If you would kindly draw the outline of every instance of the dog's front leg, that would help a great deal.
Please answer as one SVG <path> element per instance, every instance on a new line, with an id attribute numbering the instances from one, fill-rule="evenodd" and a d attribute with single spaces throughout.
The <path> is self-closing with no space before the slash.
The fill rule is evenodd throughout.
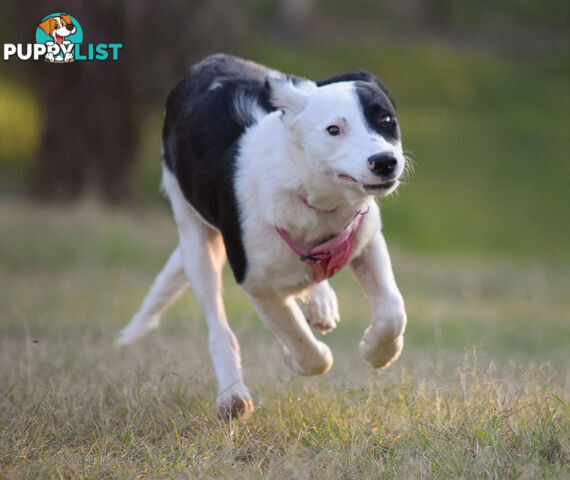
<path id="1" fill-rule="evenodd" d="M 327 281 L 317 283 L 304 295 L 300 297 L 302 303 L 306 318 L 310 326 L 324 334 L 335 328 L 340 319 L 337 297 L 334 291 Z"/>
<path id="2" fill-rule="evenodd" d="M 298 373 L 305 376 L 322 374 L 327 372 L 332 365 L 333 360 L 332 355 L 328 346 L 315 338 L 300 308 L 292 297 L 282 298 L 275 295 L 254 295 L 248 292 L 249 298 L 262 320 L 277 336 L 284 348 L 286 366 Z"/>
<path id="3" fill-rule="evenodd" d="M 379 231 L 373 240 L 365 249 L 362 254 L 351 262 L 350 266 L 355 276 L 363 288 L 372 308 L 372 317 L 371 326 L 367 328 L 360 343 L 360 349 L 365 359 L 375 368 L 385 368 L 398 358 L 403 348 L 403 335 L 406 324 L 406 316 L 403 299 L 396 284 L 392 270 L 390 259 L 383 235 Z"/>

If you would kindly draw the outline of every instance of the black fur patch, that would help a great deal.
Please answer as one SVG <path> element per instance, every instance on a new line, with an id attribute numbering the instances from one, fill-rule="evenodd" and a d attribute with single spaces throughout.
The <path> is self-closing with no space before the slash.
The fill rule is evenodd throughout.
<path id="1" fill-rule="evenodd" d="M 369 73 L 364 71 L 359 71 L 340 74 L 317 82 L 318 87 L 328 84 L 345 81 L 353 81 L 361 106 L 363 113 L 369 128 L 378 133 L 391 142 L 399 141 L 400 133 L 395 112 L 396 108 L 395 103 L 390 96 L 388 91 L 381 81 L 376 77 Z M 389 115 L 393 121 L 387 124 L 381 120 L 385 115 Z"/>
<path id="2" fill-rule="evenodd" d="M 269 103 L 269 96 L 265 86 L 266 71 L 263 67 L 231 57 L 219 55 L 207 59 L 195 66 L 170 94 L 166 106 L 166 113 L 163 134 L 164 161 L 169 170 L 175 174 L 185 198 L 206 221 L 221 231 L 230 265 L 239 284 L 244 280 L 247 270 L 247 263 L 243 245 L 239 210 L 234 186 L 235 164 L 238 141 L 247 127 L 254 122 L 253 117 L 247 118 L 235 110 L 233 99 L 237 92 L 256 98 L 260 106 L 268 111 L 273 109 Z"/>
<path id="3" fill-rule="evenodd" d="M 394 106 L 390 99 L 379 86 L 374 83 L 368 82 L 356 81 L 355 86 L 356 92 L 359 98 L 363 113 L 369 128 L 383 136 L 388 141 L 394 143 L 400 139 L 400 130 L 398 125 Z"/>

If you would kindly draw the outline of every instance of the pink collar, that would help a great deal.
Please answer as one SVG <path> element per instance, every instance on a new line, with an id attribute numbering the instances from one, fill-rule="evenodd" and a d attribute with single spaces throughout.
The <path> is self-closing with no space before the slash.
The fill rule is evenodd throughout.
<path id="1" fill-rule="evenodd" d="M 319 245 L 313 248 L 307 253 L 298 248 L 285 231 L 278 227 L 274 227 L 279 234 L 294 252 L 299 255 L 301 260 L 311 266 L 313 273 L 313 281 L 320 282 L 331 277 L 340 270 L 350 261 L 355 235 L 367 212 L 357 212 L 356 216 L 350 223 L 341 233 Z"/>

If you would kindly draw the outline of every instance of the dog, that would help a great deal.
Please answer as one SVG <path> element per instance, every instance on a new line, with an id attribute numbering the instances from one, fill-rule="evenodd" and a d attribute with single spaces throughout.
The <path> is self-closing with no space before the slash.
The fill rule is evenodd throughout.
<path id="1" fill-rule="evenodd" d="M 64 15 L 49 17 L 38 25 L 48 36 L 53 38 L 53 44 L 47 41 L 46 45 L 50 45 L 56 44 L 59 46 L 65 45 L 71 43 L 65 39 L 76 32 L 76 28 L 72 23 L 70 15 Z M 47 53 L 45 59 L 49 62 L 59 62 L 63 61 L 67 63 L 74 61 L 74 57 L 72 52 L 68 51 L 62 56 L 54 56 L 54 54 L 50 52 Z"/>
<path id="2" fill-rule="evenodd" d="M 314 336 L 311 328 L 326 334 L 340 321 L 337 298 L 327 279 L 348 263 L 371 305 L 372 319 L 360 343 L 361 354 L 375 368 L 384 368 L 397 359 L 402 351 L 406 317 L 403 298 L 396 285 L 386 244 L 381 231 L 380 211 L 374 198 L 388 195 L 397 189 L 406 163 L 394 103 L 377 77 L 363 71 L 347 73 L 316 82 L 295 76 L 283 74 L 256 63 L 222 54 L 211 56 L 196 64 L 171 92 L 166 103 L 162 150 L 163 188 L 170 201 L 179 236 L 179 244 L 155 280 L 138 313 L 121 332 L 117 344 L 126 345 L 158 325 L 163 312 L 189 283 L 206 317 L 209 331 L 209 347 L 219 385 L 218 416 L 227 421 L 248 415 L 253 409 L 252 397 L 243 379 L 239 344 L 227 321 L 222 299 L 221 271 L 227 257 L 234 275 L 264 323 L 274 332 L 282 346 L 286 365 L 299 374 L 307 376 L 327 373 L 334 361 L 329 347 Z"/>

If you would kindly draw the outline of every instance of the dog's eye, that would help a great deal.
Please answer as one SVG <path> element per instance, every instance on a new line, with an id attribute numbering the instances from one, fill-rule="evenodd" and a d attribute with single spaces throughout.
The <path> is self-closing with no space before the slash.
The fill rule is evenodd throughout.
<path id="1" fill-rule="evenodd" d="M 331 125 L 326 128 L 327 132 L 332 136 L 337 136 L 341 134 L 341 128 L 335 125 Z"/>
<path id="2" fill-rule="evenodd" d="M 394 121 L 393 117 L 389 114 L 385 114 L 380 117 L 379 122 L 381 127 L 386 128 L 390 127 L 393 123 Z"/>

